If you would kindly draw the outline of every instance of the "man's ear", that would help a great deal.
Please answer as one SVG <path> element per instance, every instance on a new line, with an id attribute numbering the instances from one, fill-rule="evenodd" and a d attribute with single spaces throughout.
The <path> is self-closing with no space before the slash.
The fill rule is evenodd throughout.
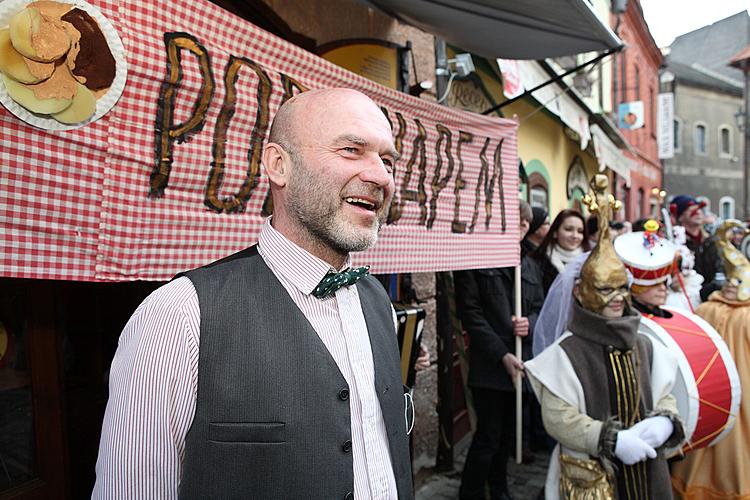
<path id="1" fill-rule="evenodd" d="M 266 144 L 262 156 L 262 161 L 263 165 L 271 183 L 279 187 L 284 187 L 287 183 L 287 176 L 289 172 L 289 163 L 290 159 L 288 154 L 279 144 L 270 142 Z"/>

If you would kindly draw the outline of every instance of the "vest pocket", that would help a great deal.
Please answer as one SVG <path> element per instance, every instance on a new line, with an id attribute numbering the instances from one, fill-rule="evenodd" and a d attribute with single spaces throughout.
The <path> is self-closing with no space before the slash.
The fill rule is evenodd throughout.
<path id="1" fill-rule="evenodd" d="M 285 443 L 285 422 L 210 422 L 208 425 L 208 435 L 209 441 L 216 442 L 237 443 L 235 442 L 256 443 Z"/>

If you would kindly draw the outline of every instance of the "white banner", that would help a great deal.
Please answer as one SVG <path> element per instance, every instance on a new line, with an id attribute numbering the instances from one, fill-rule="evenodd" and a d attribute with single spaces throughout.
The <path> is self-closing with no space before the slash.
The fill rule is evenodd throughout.
<path id="1" fill-rule="evenodd" d="M 657 121 L 657 129 L 658 155 L 659 159 L 669 159 L 674 157 L 674 93 L 660 93 L 658 96 Z"/>
<path id="2" fill-rule="evenodd" d="M 503 77 L 503 93 L 509 100 L 522 94 L 525 90 L 519 67 L 517 60 L 508 60 L 498 58 L 496 61 Z"/>
<path id="3" fill-rule="evenodd" d="M 630 184 L 630 173 L 636 166 L 636 162 L 626 157 L 620 149 L 608 138 L 606 134 L 597 124 L 592 124 L 590 129 L 599 166 L 599 170 L 604 171 L 606 167 L 614 171 L 624 178 L 628 187 Z"/>

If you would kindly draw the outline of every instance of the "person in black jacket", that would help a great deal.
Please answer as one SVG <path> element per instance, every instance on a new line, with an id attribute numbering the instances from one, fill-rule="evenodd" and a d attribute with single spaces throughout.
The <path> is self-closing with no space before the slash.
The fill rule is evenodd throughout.
<path id="1" fill-rule="evenodd" d="M 535 261 L 524 255 L 522 259 L 522 318 L 514 318 L 514 268 L 498 268 L 455 272 L 456 296 L 459 316 L 470 338 L 468 384 L 471 388 L 477 419 L 477 427 L 466 460 L 459 494 L 461 499 L 484 499 L 485 484 L 489 482 L 492 500 L 511 498 L 507 490 L 507 462 L 513 441 L 515 425 L 515 408 L 513 376 L 523 372 L 523 362 L 514 355 L 516 335 L 523 338 L 523 360 L 531 357 L 531 339 L 530 335 L 544 300 L 540 271 Z M 520 237 L 525 235 L 532 217 L 527 203 L 521 202 Z"/>
<path id="2" fill-rule="evenodd" d="M 721 269 L 720 257 L 716 249 L 715 240 L 703 227 L 704 219 L 703 207 L 707 204 L 703 201 L 699 201 L 688 195 L 680 195 L 675 197 L 670 205 L 670 210 L 675 223 L 685 227 L 686 239 L 686 245 L 695 257 L 695 271 L 705 278 L 700 293 L 702 301 L 706 301 L 712 292 L 720 289 L 722 284 L 715 280 L 717 271 Z"/>

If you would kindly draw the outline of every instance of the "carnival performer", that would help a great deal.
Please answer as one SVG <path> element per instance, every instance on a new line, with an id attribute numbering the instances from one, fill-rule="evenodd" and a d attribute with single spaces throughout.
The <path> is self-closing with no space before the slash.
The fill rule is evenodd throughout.
<path id="1" fill-rule="evenodd" d="M 596 197 L 587 196 L 585 200 L 591 211 L 599 214 L 599 242 L 581 269 L 581 277 L 572 290 L 574 297 L 568 329 L 557 341 L 525 365 L 532 386 L 541 404 L 544 423 L 549 434 L 559 442 L 553 453 L 545 487 L 546 498 L 589 499 L 633 498 L 638 499 L 671 498 L 669 473 L 664 450 L 681 445 L 684 433 L 671 392 L 677 370 L 676 359 L 661 346 L 638 334 L 640 316 L 629 304 L 628 276 L 624 266 L 614 251 L 608 225 L 611 210 L 620 204 L 607 194 L 608 182 L 606 175 L 596 175 L 590 183 Z"/>
<path id="2" fill-rule="evenodd" d="M 617 238 L 614 242 L 614 250 L 633 276 L 631 288 L 632 306 L 643 315 L 666 318 L 671 317 L 671 313 L 661 307 L 666 304 L 667 292 L 667 283 L 674 267 L 677 250 L 674 244 L 658 235 L 659 223 L 652 219 L 644 224 L 644 231 L 627 233 Z"/>
<path id="3" fill-rule="evenodd" d="M 673 464 L 673 487 L 684 499 L 750 499 L 750 409 L 750 368 L 747 362 L 750 357 L 750 261 L 731 244 L 731 231 L 742 227 L 741 222 L 736 220 L 727 220 L 717 229 L 717 249 L 722 259 L 727 280 L 721 291 L 712 293 L 707 301 L 700 305 L 696 312 L 715 328 L 723 338 L 736 362 L 740 380 L 743 387 L 736 423 L 725 439 L 713 446 L 688 453 L 683 461 Z"/>

